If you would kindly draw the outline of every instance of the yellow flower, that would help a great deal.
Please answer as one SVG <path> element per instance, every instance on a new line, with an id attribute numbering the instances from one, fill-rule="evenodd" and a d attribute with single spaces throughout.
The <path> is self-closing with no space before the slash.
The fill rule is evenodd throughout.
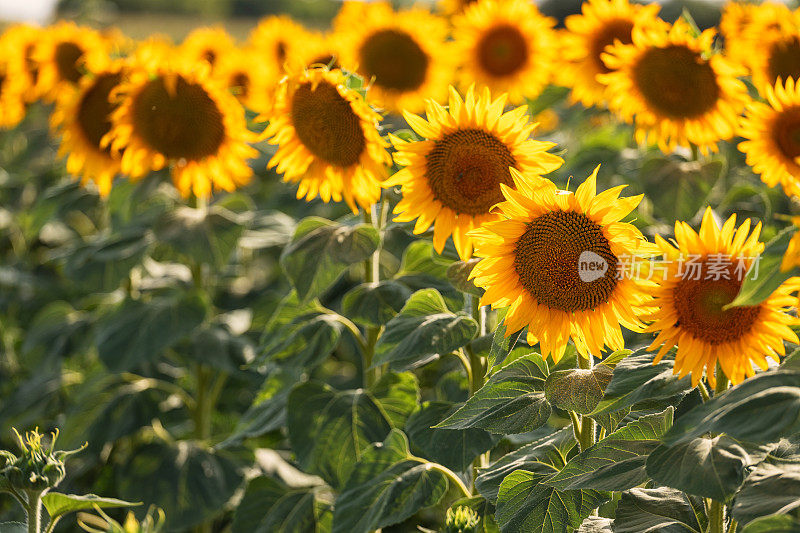
<path id="1" fill-rule="evenodd" d="M 467 8 L 462 15 L 456 17 L 453 22 L 453 32 L 457 49 L 456 54 L 460 59 L 460 82 L 465 87 L 473 83 L 487 86 L 493 93 L 507 92 L 512 103 L 519 103 L 526 97 L 536 97 L 547 84 L 558 56 L 557 42 L 553 28 L 556 20 L 542 15 L 534 5 L 526 0 L 480 0 Z"/>
<path id="2" fill-rule="evenodd" d="M 738 145 L 739 149 L 746 154 L 746 161 L 765 183 L 771 187 L 781 184 L 787 196 L 800 195 L 800 166 L 798 158 L 800 154 L 800 84 L 789 78 L 785 84 L 780 83 L 772 87 L 766 87 L 764 93 L 768 103 L 753 101 L 748 104 L 745 115 L 742 119 L 739 133 L 745 140 Z"/>
<path id="3" fill-rule="evenodd" d="M 24 97 L 25 91 L 30 88 L 27 83 L 27 78 L 23 63 L 12 60 L 12 55 L 16 50 L 10 47 L 4 36 L 0 36 L 0 128 L 10 128 L 19 123 L 25 115 L 26 111 Z"/>
<path id="4" fill-rule="evenodd" d="M 368 104 L 358 90 L 347 88 L 348 77 L 339 70 L 330 71 L 324 67 L 316 67 L 288 76 L 280 85 L 273 110 L 269 113 L 270 123 L 265 131 L 270 143 L 280 146 L 267 167 L 275 167 L 287 182 L 299 182 L 297 197 L 310 200 L 318 196 L 325 202 L 344 200 L 355 214 L 359 206 L 367 212 L 380 199 L 381 181 L 385 178 L 391 159 L 377 128 L 381 117 Z"/>
<path id="5" fill-rule="evenodd" d="M 427 119 L 405 112 L 406 121 L 425 141 L 407 142 L 395 136 L 390 137 L 397 151 L 393 159 L 403 168 L 384 183 L 385 187 L 402 186 L 403 199 L 395 207 L 397 221 L 405 222 L 417 219 L 413 233 L 422 233 L 434 224 L 433 246 L 440 254 L 448 237 L 452 236 L 459 255 L 465 260 L 472 256 L 473 244 L 468 231 L 500 216 L 490 212 L 495 204 L 503 200 L 501 185 L 515 186 L 509 168 L 514 167 L 527 176 L 537 176 L 557 170 L 563 162 L 561 158 L 546 152 L 556 144 L 529 139 L 536 125 L 530 122 L 525 105 L 503 114 L 506 94 L 492 101 L 488 87 L 476 98 L 473 87 L 468 90 L 464 101 L 451 86 L 448 110 L 432 100 L 428 102 Z"/>
<path id="6" fill-rule="evenodd" d="M 800 80 L 800 28 L 794 26 L 780 28 L 766 34 L 759 40 L 757 51 L 751 53 L 750 66 L 752 73 L 753 83 L 763 97 L 768 87 L 774 86 L 777 82 L 791 79 L 796 81 Z"/>
<path id="7" fill-rule="evenodd" d="M 167 62 L 162 47 L 151 45 L 151 49 L 141 51 L 118 91 L 123 100 L 112 116 L 112 129 L 103 142 L 110 142 L 111 150 L 122 152 L 121 170 L 135 180 L 151 172 L 170 165 L 174 184 L 185 197 L 192 193 L 197 197 L 208 198 L 214 187 L 229 191 L 249 182 L 252 172 L 246 161 L 258 154 L 248 143 L 256 138 L 246 127 L 244 110 L 232 94 L 209 77 L 209 65 L 202 63 L 188 63 L 177 57 Z"/>
<path id="8" fill-rule="evenodd" d="M 694 144 L 704 153 L 717 150 L 717 141 L 729 139 L 734 135 L 739 114 L 749 98 L 745 85 L 736 77 L 743 72 L 722 56 L 710 52 L 714 36 L 714 30 L 707 30 L 695 38 L 688 24 L 680 18 L 670 29 L 634 28 L 632 45 L 615 44 L 602 56 L 611 73 L 598 75 L 598 80 L 607 85 L 608 107 L 628 122 L 635 123 L 637 142 L 654 142 L 663 152 L 670 152 L 678 145 L 686 147 Z"/>
<path id="9" fill-rule="evenodd" d="M 111 99 L 111 94 L 123 80 L 123 68 L 121 62 L 117 61 L 91 74 L 81 78 L 78 90 L 66 92 L 59 96 L 51 120 L 54 129 L 61 132 L 61 142 L 58 155 L 67 158 L 67 171 L 73 175 L 80 176 L 84 185 L 90 181 L 95 183 L 101 196 L 106 196 L 110 193 L 115 176 L 120 172 L 120 158 L 101 142 L 111 129 L 111 115 L 117 106 Z"/>
<path id="10" fill-rule="evenodd" d="M 224 55 L 219 57 L 214 66 L 214 77 L 230 90 L 244 106 L 256 112 L 263 113 L 268 111 L 274 97 L 275 89 L 274 79 L 268 67 L 262 62 L 258 60 L 258 53 L 251 48 L 235 48 Z"/>
<path id="11" fill-rule="evenodd" d="M 759 222 L 751 233 L 749 218 L 736 229 L 736 215 L 731 216 L 720 229 L 714 219 L 712 211 L 707 208 L 698 234 L 685 222 L 676 222 L 674 243 L 656 236 L 656 243 L 664 255 L 664 271 L 653 277 L 657 286 L 653 291 L 654 300 L 646 304 L 653 310 L 643 318 L 654 321 L 646 330 L 659 333 L 648 350 L 659 349 L 655 363 L 677 344 L 674 372 L 681 377 L 691 374 L 693 386 L 700 382 L 705 367 L 708 383 L 715 385 L 714 369 L 717 362 L 734 385 L 754 374 L 753 362 L 763 369 L 767 368 L 766 356 L 778 360 L 777 354 L 785 355 L 783 340 L 798 344 L 798 338 L 789 326 L 797 323 L 797 319 L 787 314 L 788 307 L 796 307 L 798 299 L 790 294 L 797 291 L 797 278 L 785 282 L 759 305 L 724 309 L 737 296 L 747 271 L 765 247 L 759 240 L 761 226 Z"/>
<path id="12" fill-rule="evenodd" d="M 632 44 L 632 31 L 635 26 L 650 27 L 665 23 L 658 18 L 659 4 L 646 5 L 630 4 L 628 0 L 589 0 L 581 5 L 581 15 L 572 15 L 566 18 L 565 23 L 568 31 L 562 34 L 562 46 L 564 63 L 559 66 L 558 77 L 561 84 L 571 88 L 571 98 L 573 102 L 580 102 L 587 107 L 605 104 L 605 86 L 596 79 L 597 74 L 605 74 L 611 71 L 600 58 L 606 47 L 618 41 L 624 44 Z"/>
<path id="13" fill-rule="evenodd" d="M 93 29 L 62 21 L 42 32 L 40 41 L 34 51 L 34 58 L 39 67 L 36 91 L 47 101 L 54 101 L 62 91 L 76 88 L 84 73 L 93 71 L 105 64 L 108 59 L 110 44 L 100 33 Z"/>
<path id="14" fill-rule="evenodd" d="M 7 28 L 0 38 L 0 45 L 4 59 L 6 71 L 13 73 L 12 83 L 21 91 L 23 99 L 26 103 L 34 102 L 37 98 L 36 88 L 38 79 L 39 68 L 36 59 L 36 48 L 41 39 L 43 29 L 25 24 L 17 24 Z"/>
<path id="15" fill-rule="evenodd" d="M 292 55 L 287 58 L 287 62 L 290 71 L 295 72 L 304 68 L 310 68 L 314 66 L 326 66 L 333 70 L 342 66 L 340 60 L 341 52 L 340 35 L 334 34 L 325 35 L 315 32 L 308 34 L 306 41 L 303 47 L 296 48 Z M 353 64 L 344 66 L 349 70 L 353 70 Z"/>
<path id="16" fill-rule="evenodd" d="M 348 68 L 354 67 L 367 80 L 373 80 L 370 89 L 370 100 L 395 112 L 405 110 L 416 112 L 423 108 L 426 99 L 431 98 L 438 100 L 445 98 L 448 84 L 452 81 L 454 62 L 450 45 L 447 41 L 447 25 L 444 20 L 418 8 L 395 12 L 387 2 L 374 2 L 346 1 L 333 24 L 342 48 L 342 65 Z"/>
<path id="17" fill-rule="evenodd" d="M 725 54 L 732 61 L 741 65 L 749 65 L 749 57 L 755 52 L 746 40 L 745 36 L 748 32 L 748 28 L 752 25 L 758 8 L 756 4 L 744 1 L 729 1 L 723 8 L 719 25 L 721 34 L 724 38 Z"/>
<path id="18" fill-rule="evenodd" d="M 259 60 L 265 64 L 271 74 L 273 83 L 277 83 L 286 72 L 285 68 L 288 59 L 297 55 L 306 45 L 310 32 L 302 26 L 287 16 L 269 16 L 261 20 L 258 25 L 251 33 L 248 39 L 248 44 L 256 53 Z"/>
<path id="19" fill-rule="evenodd" d="M 795 227 L 795 231 L 791 238 L 783 257 L 780 269 L 783 273 L 795 267 L 800 267 L 800 231 L 796 231 L 800 226 L 800 217 L 792 217 L 792 222 Z"/>
<path id="20" fill-rule="evenodd" d="M 180 53 L 184 54 L 187 59 L 191 61 L 206 61 L 213 67 L 216 65 L 217 61 L 234 50 L 235 44 L 231 36 L 221 27 L 204 27 L 196 29 L 189 33 L 180 46 Z"/>
<path id="21" fill-rule="evenodd" d="M 623 348 L 621 325 L 639 332 L 643 326 L 636 315 L 648 297 L 638 280 L 617 274 L 624 263 L 635 256 L 646 256 L 652 248 L 632 224 L 621 222 L 638 204 L 642 196 L 619 198 L 622 186 L 596 194 L 596 171 L 574 192 L 559 190 L 548 180 L 524 176 L 512 170 L 517 190 L 502 185 L 505 201 L 497 205 L 499 220 L 487 223 L 472 232 L 476 256 L 483 258 L 470 273 L 476 284 L 486 289 L 481 305 L 491 304 L 493 309 L 508 308 L 504 323 L 508 335 L 527 326 L 529 344 L 539 342 L 541 354 L 560 360 L 570 337 L 580 353 L 598 355 L 606 346 L 614 350 Z M 595 270 L 579 270 L 579 263 L 594 264 Z"/>
<path id="22" fill-rule="evenodd" d="M 470 6 L 474 4 L 478 0 L 439 0 L 437 4 L 439 12 L 446 16 L 453 16 L 461 13 Z"/>

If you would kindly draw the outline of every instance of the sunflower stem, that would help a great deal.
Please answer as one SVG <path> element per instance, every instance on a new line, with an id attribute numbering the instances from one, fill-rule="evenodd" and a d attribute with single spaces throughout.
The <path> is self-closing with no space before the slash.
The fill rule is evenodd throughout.
<path id="1" fill-rule="evenodd" d="M 366 343 L 363 351 L 362 370 L 362 381 L 364 386 L 368 387 L 378 380 L 380 369 L 371 369 L 374 356 L 374 351 L 380 332 L 380 328 L 371 326 L 366 328 Z M 364 282 L 370 284 L 377 284 L 380 279 L 380 258 L 381 244 L 379 243 L 378 247 L 364 262 Z M 369 212 L 363 211 L 363 217 L 364 223 L 372 225 L 379 233 L 381 242 L 382 238 L 381 232 L 383 217 L 379 218 L 378 210 L 379 206 L 383 208 L 382 211 L 386 211 L 389 207 L 381 202 L 373 206 Z"/>
<path id="2" fill-rule="evenodd" d="M 586 416 L 580 416 L 580 427 L 578 441 L 581 452 L 584 451 L 596 443 L 596 424 L 594 419 Z M 591 354 L 587 354 L 586 358 L 583 358 L 579 353 L 578 358 L 578 368 L 587 370 L 592 368 L 593 364 L 593 359 Z"/>
<path id="3" fill-rule="evenodd" d="M 708 533 L 724 533 L 724 518 L 723 505 L 718 501 L 712 500 L 709 507 L 708 516 L 709 522 Z"/>
<path id="4" fill-rule="evenodd" d="M 40 533 L 41 529 L 42 501 L 42 491 L 34 490 L 27 491 L 28 501 L 25 507 L 27 518 L 27 529 L 28 533 Z"/>
<path id="5" fill-rule="evenodd" d="M 715 370 L 716 379 L 715 396 L 719 395 L 728 389 L 729 381 L 728 377 L 725 374 L 719 362 L 717 362 Z"/>
<path id="6" fill-rule="evenodd" d="M 708 390 L 705 385 L 703 381 L 702 380 L 698 382 L 698 390 L 702 397 L 704 403 L 710 400 L 710 396 Z"/>
<path id="7" fill-rule="evenodd" d="M 468 375 L 470 382 L 470 397 L 483 387 L 485 374 L 485 359 L 476 352 L 469 343 L 465 348 L 469 358 L 469 370 Z M 480 298 L 471 294 L 465 294 L 466 303 L 471 312 L 471 315 L 478 325 L 477 338 L 485 335 L 486 322 L 484 309 L 480 304 Z M 479 468 L 484 468 L 489 465 L 490 456 L 488 451 L 479 455 L 473 462 L 473 490 L 474 488 L 474 482 Z"/>

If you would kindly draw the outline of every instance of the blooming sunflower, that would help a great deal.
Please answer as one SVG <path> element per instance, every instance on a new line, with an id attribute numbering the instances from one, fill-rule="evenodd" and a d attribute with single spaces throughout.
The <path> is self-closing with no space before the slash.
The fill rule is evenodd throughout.
<path id="1" fill-rule="evenodd" d="M 391 159 L 377 128 L 381 116 L 372 110 L 358 91 L 347 87 L 348 77 L 338 70 L 316 67 L 290 75 L 281 83 L 273 109 L 269 114 L 270 122 L 264 133 L 270 137 L 269 142 L 280 146 L 267 167 L 276 167 L 287 182 L 299 182 L 297 197 L 310 200 L 318 196 L 326 202 L 344 200 L 356 214 L 359 206 L 367 212 L 380 197 L 381 181 L 385 178 Z"/>
<path id="2" fill-rule="evenodd" d="M 467 86 L 472 83 L 488 86 L 495 93 L 507 92 L 512 103 L 520 103 L 525 96 L 536 97 L 549 81 L 558 55 L 557 41 L 553 29 L 556 20 L 542 15 L 534 5 L 526 0 L 478 0 L 453 20 L 453 32 L 457 54 L 461 58 L 460 77 L 462 85 Z"/>
<path id="3" fill-rule="evenodd" d="M 22 66 L 11 59 L 10 51 L 6 41 L 0 36 L 0 128 L 12 127 L 21 121 L 25 114 L 25 103 L 23 97 L 26 87 L 24 70 Z"/>
<path id="4" fill-rule="evenodd" d="M 34 101 L 37 97 L 35 89 L 37 85 L 39 68 L 36 59 L 35 51 L 44 30 L 40 28 L 24 24 L 17 24 L 7 28 L 0 39 L 7 71 L 14 73 L 14 84 L 20 88 L 25 102 L 29 103 Z"/>
<path id="5" fill-rule="evenodd" d="M 628 0 L 590 0 L 581 5 L 582 14 L 567 16 L 565 23 L 568 31 L 563 34 L 562 45 L 564 63 L 559 72 L 559 79 L 562 84 L 571 88 L 571 99 L 575 102 L 580 102 L 586 107 L 605 104 L 605 86 L 596 79 L 596 75 L 611 72 L 600 58 L 607 46 L 619 41 L 624 44 L 632 44 L 632 31 L 635 26 L 651 26 L 665 23 L 658 18 L 660 6 L 656 4 L 642 5 L 630 4 Z"/>
<path id="6" fill-rule="evenodd" d="M 261 20 L 258 25 L 250 34 L 247 44 L 262 57 L 273 78 L 273 83 L 277 83 L 285 73 L 285 67 L 288 59 L 297 55 L 305 46 L 309 39 L 310 33 L 307 29 L 287 16 L 269 16 Z"/>
<path id="7" fill-rule="evenodd" d="M 205 27 L 203 28 L 198 28 L 189 33 L 183 41 L 180 47 L 180 51 L 191 61 L 207 61 L 213 68 L 219 59 L 232 52 L 235 47 L 235 44 L 231 36 L 221 27 Z"/>
<path id="8" fill-rule="evenodd" d="M 274 80 L 268 67 L 262 62 L 257 60 L 258 53 L 250 48 L 235 48 L 219 58 L 214 67 L 214 77 L 231 90 L 240 102 L 246 107 L 260 113 L 266 112 L 271 101 L 274 96 Z"/>
<path id="9" fill-rule="evenodd" d="M 314 66 L 327 66 L 333 69 L 340 68 L 341 45 L 339 43 L 340 36 L 336 34 L 324 35 L 316 32 L 309 34 L 305 45 L 295 51 L 294 55 L 290 56 L 287 60 L 290 69 L 297 70 Z"/>
<path id="10" fill-rule="evenodd" d="M 719 27 L 720 32 L 724 39 L 725 53 L 732 61 L 742 65 L 747 65 L 753 52 L 744 38 L 748 29 L 753 22 L 758 6 L 754 3 L 738 1 L 731 1 L 726 3 L 722 11 Z"/>
<path id="11" fill-rule="evenodd" d="M 800 28 L 793 26 L 773 31 L 764 36 L 759 42 L 758 51 L 751 54 L 750 61 L 753 83 L 763 96 L 767 87 L 774 86 L 778 81 L 791 79 L 800 80 Z"/>
<path id="12" fill-rule="evenodd" d="M 36 91 L 47 101 L 54 101 L 62 91 L 77 87 L 79 81 L 85 72 L 91 72 L 104 65 L 108 58 L 110 43 L 98 32 L 92 28 L 78 26 L 73 23 L 63 21 L 42 31 L 41 39 L 34 51 L 34 58 L 39 67 Z"/>
<path id="13" fill-rule="evenodd" d="M 69 173 L 82 177 L 83 185 L 92 180 L 96 185 L 102 197 L 110 193 L 113 180 L 120 171 L 120 158 L 101 142 L 111 129 L 111 116 L 117 106 L 112 100 L 111 95 L 115 88 L 119 86 L 123 79 L 123 68 L 120 61 L 114 61 L 106 67 L 81 78 L 78 90 L 65 92 L 60 95 L 50 120 L 54 129 L 61 132 L 61 144 L 59 150 L 59 155 L 67 158 L 66 166 Z"/>
<path id="14" fill-rule="evenodd" d="M 142 59 L 132 64 L 129 74 L 117 90 L 122 101 L 112 115 L 112 128 L 102 142 L 109 143 L 112 151 L 122 153 L 121 170 L 133 179 L 140 178 L 148 172 L 170 165 L 174 184 L 185 197 L 191 193 L 200 198 L 208 198 L 214 187 L 229 191 L 250 181 L 252 171 L 245 161 L 258 153 L 247 143 L 255 139 L 255 135 L 247 130 L 243 109 L 234 96 L 209 77 L 210 66 L 204 63 L 190 63 L 173 56 L 173 61 L 146 62 Z M 163 59 L 162 53 L 154 52 L 138 56 Z"/>
<path id="15" fill-rule="evenodd" d="M 501 185 L 515 187 L 509 168 L 514 167 L 527 176 L 537 176 L 554 171 L 564 162 L 561 158 L 547 152 L 555 143 L 532 140 L 530 136 L 536 124 L 530 123 L 526 105 L 503 114 L 506 98 L 505 94 L 492 101 L 488 87 L 476 98 L 473 87 L 469 88 L 464 99 L 451 86 L 448 111 L 431 99 L 427 102 L 427 121 L 409 112 L 404 113 L 407 122 L 425 141 L 407 142 L 395 136 L 390 137 L 397 151 L 394 155 L 395 163 L 405 167 L 384 183 L 385 187 L 402 186 L 403 198 L 393 210 L 398 214 L 395 220 L 405 222 L 417 219 L 413 233 L 422 233 L 434 224 L 433 244 L 440 254 L 451 234 L 458 253 L 465 261 L 472 256 L 473 240 L 467 233 L 486 222 L 498 219 L 498 215 L 491 212 L 492 207 L 503 199 Z"/>
<path id="16" fill-rule="evenodd" d="M 745 140 L 738 145 L 739 149 L 746 154 L 746 161 L 770 188 L 780 183 L 788 196 L 800 196 L 800 127 L 800 84 L 791 78 L 784 82 L 765 89 L 766 103 L 753 101 L 748 104 L 745 115 L 742 119 L 739 133 Z"/>
<path id="17" fill-rule="evenodd" d="M 688 23 L 681 18 L 668 28 L 633 28 L 633 43 L 629 45 L 618 43 L 612 46 L 609 53 L 602 54 L 603 60 L 613 72 L 598 75 L 597 79 L 608 86 L 608 107 L 626 121 L 635 123 L 637 142 L 653 141 L 663 152 L 670 152 L 677 146 L 695 145 L 704 153 L 716 150 L 717 141 L 731 138 L 734 134 L 740 113 L 749 98 L 745 85 L 736 78 L 743 71 L 721 55 L 710 53 L 715 31 L 710 28 L 695 38 Z"/>
<path id="18" fill-rule="evenodd" d="M 795 231 L 791 238 L 783 257 L 780 269 L 783 273 L 795 267 L 800 267 L 800 231 L 797 230 L 800 228 L 800 217 L 796 216 L 792 218 L 792 222 L 795 228 Z"/>
<path id="19" fill-rule="evenodd" d="M 408 110 L 414 112 L 421 110 L 427 98 L 442 99 L 446 97 L 446 87 L 452 80 L 454 64 L 450 46 L 446 40 L 448 29 L 445 21 L 420 8 L 395 12 L 387 2 L 372 2 L 346 1 L 333 24 L 342 49 L 342 65 L 355 68 L 368 80 L 372 80 L 370 96 L 373 101 L 393 111 Z"/>
<path id="20" fill-rule="evenodd" d="M 621 325 L 639 332 L 643 326 L 636 316 L 647 297 L 638 280 L 617 274 L 626 258 L 647 255 L 652 247 L 634 226 L 620 221 L 638 205 L 642 196 L 619 198 L 622 186 L 596 194 L 596 169 L 575 193 L 559 190 L 547 178 L 532 183 L 517 171 L 512 171 L 517 189 L 501 186 L 505 201 L 497 205 L 499 219 L 472 231 L 476 256 L 481 257 L 470 276 L 476 284 L 486 289 L 480 304 L 508 310 L 504 321 L 507 335 L 528 326 L 528 344 L 539 342 L 542 355 L 559 361 L 570 337 L 580 353 L 599 355 L 606 346 L 615 350 L 623 348 Z M 579 270 L 579 264 L 591 260 L 599 269 L 587 273 Z"/>
<path id="21" fill-rule="evenodd" d="M 686 222 L 677 221 L 675 227 L 675 239 L 672 244 L 658 236 L 655 242 L 664 255 L 664 273 L 653 278 L 657 286 L 653 291 L 654 299 L 646 304 L 652 311 L 643 317 L 654 322 L 646 330 L 659 333 L 648 350 L 659 350 L 654 362 L 658 361 L 677 343 L 674 372 L 681 377 L 691 374 L 693 386 L 698 384 L 705 368 L 709 384 L 715 385 L 714 367 L 717 361 L 733 385 L 754 374 L 753 363 L 766 370 L 767 366 L 766 356 L 778 360 L 777 354 L 785 355 L 783 340 L 798 344 L 798 338 L 789 326 L 797 323 L 797 319 L 787 314 L 788 307 L 795 307 L 798 299 L 790 294 L 797 291 L 796 279 L 785 282 L 759 305 L 724 309 L 738 294 L 745 274 L 765 246 L 759 241 L 760 223 L 750 232 L 750 219 L 746 220 L 736 229 L 736 215 L 731 216 L 720 230 L 709 207 L 704 214 L 699 233 L 695 232 Z"/>
<path id="22" fill-rule="evenodd" d="M 461 13 L 478 0 L 439 0 L 437 3 L 438 11 L 446 16 L 452 16 Z"/>

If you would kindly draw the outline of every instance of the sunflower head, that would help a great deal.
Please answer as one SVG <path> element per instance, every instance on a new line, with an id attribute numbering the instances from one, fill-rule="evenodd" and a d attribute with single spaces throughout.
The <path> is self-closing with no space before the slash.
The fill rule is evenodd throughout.
<path id="1" fill-rule="evenodd" d="M 274 97 L 275 88 L 271 71 L 267 68 L 265 64 L 257 59 L 258 51 L 248 48 L 235 48 L 219 58 L 214 67 L 214 77 L 227 87 L 245 107 L 260 113 L 267 112 Z"/>
<path id="2" fill-rule="evenodd" d="M 790 294 L 798 288 L 792 283 L 784 283 L 759 305 L 727 308 L 737 295 L 748 271 L 757 261 L 765 246 L 759 240 L 760 222 L 752 232 L 749 218 L 737 228 L 735 215 L 730 217 L 720 230 L 709 207 L 704 215 L 699 233 L 684 222 L 676 222 L 674 242 L 657 237 L 656 242 L 664 257 L 664 271 L 653 278 L 658 287 L 653 289 L 654 300 L 647 305 L 653 310 L 644 317 L 653 321 L 647 330 L 659 333 L 648 349 L 658 350 L 656 361 L 660 360 L 673 346 L 677 345 L 674 371 L 682 377 L 691 374 L 693 386 L 699 382 L 705 369 L 708 382 L 715 384 L 714 368 L 717 362 L 734 385 L 754 374 L 753 363 L 766 370 L 766 357 L 777 358 L 785 353 L 784 340 L 797 344 L 798 338 L 789 326 L 796 323 L 796 319 L 787 314 L 788 307 L 796 307 L 798 299 Z"/>
<path id="3" fill-rule="evenodd" d="M 647 296 L 636 279 L 620 275 L 620 265 L 633 257 L 651 254 L 653 249 L 634 226 L 620 221 L 640 203 L 641 197 L 619 198 L 622 186 L 596 194 L 596 171 L 574 192 L 559 190 L 550 180 L 531 181 L 517 171 L 512 172 L 517 188 L 502 186 L 505 201 L 497 205 L 498 218 L 471 232 L 475 246 L 475 255 L 482 258 L 470 274 L 477 285 L 487 289 L 480 303 L 508 309 L 505 320 L 508 335 L 527 326 L 529 344 L 539 343 L 541 354 L 559 361 L 570 338 L 581 354 L 599 355 L 605 347 L 622 349 L 623 341 L 620 325 L 639 331 L 643 327 L 636 316 Z"/>
<path id="4" fill-rule="evenodd" d="M 312 34 L 304 27 L 287 16 L 269 16 L 262 19 L 257 26 L 250 34 L 247 45 L 258 55 L 260 61 L 264 64 L 271 74 L 273 83 L 277 83 L 286 72 L 287 62 L 292 58 L 298 55 L 305 47 Z"/>
<path id="5" fill-rule="evenodd" d="M 652 141 L 665 152 L 670 152 L 678 145 L 686 147 L 694 144 L 704 153 L 715 151 L 717 142 L 733 137 L 740 112 L 749 98 L 745 85 L 736 78 L 743 72 L 720 55 L 712 52 L 714 30 L 706 30 L 696 37 L 688 23 L 680 19 L 672 26 L 647 29 L 634 27 L 631 45 L 617 43 L 601 56 L 606 64 L 613 72 L 598 75 L 597 79 L 607 85 L 608 107 L 627 121 L 635 123 L 637 141 L 642 142 Z"/>
<path id="6" fill-rule="evenodd" d="M 25 106 L 24 93 L 29 87 L 23 63 L 13 60 L 11 55 L 16 49 L 0 34 L 0 128 L 12 127 L 21 121 L 25 114 Z"/>
<path id="7" fill-rule="evenodd" d="M 204 27 L 195 29 L 186 36 L 180 47 L 180 53 L 184 54 L 189 61 L 204 61 L 214 67 L 219 60 L 234 50 L 235 44 L 231 36 L 221 27 Z"/>
<path id="8" fill-rule="evenodd" d="M 36 89 L 38 80 L 39 68 L 36 50 L 44 29 L 26 24 L 19 24 L 8 27 L 0 37 L 0 53 L 2 53 L 5 71 L 13 73 L 12 77 L 5 80 L 6 83 L 10 79 L 19 90 L 26 102 L 33 102 L 37 97 Z"/>
<path id="9" fill-rule="evenodd" d="M 280 85 L 273 109 L 265 117 L 270 121 L 265 133 L 271 143 L 279 146 L 268 166 L 283 174 L 285 181 L 299 182 L 297 197 L 310 200 L 318 196 L 326 202 L 344 200 L 356 214 L 359 206 L 368 212 L 380 197 L 381 184 L 391 159 L 386 149 L 387 144 L 381 137 L 377 125 L 382 117 L 368 105 L 361 91 L 353 87 L 355 79 L 339 70 L 329 70 L 325 67 L 314 67 L 287 76 Z"/>
<path id="10" fill-rule="evenodd" d="M 535 124 L 531 123 L 524 106 L 504 113 L 506 94 L 493 99 L 487 87 L 478 96 L 471 86 L 463 99 L 451 86 L 448 110 L 431 99 L 427 108 L 427 119 L 405 112 L 406 120 L 413 130 L 425 140 L 409 143 L 395 136 L 390 137 L 397 151 L 394 157 L 396 163 L 404 168 L 388 179 L 384 186 L 402 186 L 403 199 L 395 207 L 398 222 L 416 220 L 414 233 L 422 233 L 434 224 L 433 244 L 440 254 L 451 234 L 458 253 L 465 260 L 471 257 L 473 246 L 468 231 L 498 217 L 491 212 L 494 205 L 503 200 L 502 186 L 516 187 L 509 168 L 517 168 L 534 181 L 560 167 L 563 162 L 561 158 L 547 152 L 555 144 L 530 139 Z"/>
<path id="11" fill-rule="evenodd" d="M 746 35 L 749 35 L 749 28 L 754 22 L 758 6 L 752 2 L 734 1 L 728 1 L 723 8 L 719 25 L 721 34 L 724 39 L 725 53 L 733 62 L 744 65 L 748 64 L 748 59 L 752 52 L 746 42 Z"/>

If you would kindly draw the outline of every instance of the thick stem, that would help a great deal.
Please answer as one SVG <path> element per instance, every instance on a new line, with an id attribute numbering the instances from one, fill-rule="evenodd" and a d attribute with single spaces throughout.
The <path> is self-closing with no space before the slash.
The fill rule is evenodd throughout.
<path id="1" fill-rule="evenodd" d="M 460 478 L 451 470 L 437 463 L 433 463 L 422 460 L 420 461 L 426 464 L 430 470 L 434 470 L 438 471 L 442 473 L 449 478 L 452 482 L 456 484 L 464 496 L 468 497 L 472 496 L 472 493 Z"/>
<path id="2" fill-rule="evenodd" d="M 42 501 L 40 491 L 27 491 L 28 501 L 25 509 L 27 516 L 27 529 L 28 533 L 40 533 L 41 529 Z"/>
<path id="3" fill-rule="evenodd" d="M 210 388 L 210 377 L 203 366 L 198 363 L 195 368 L 195 374 L 197 386 L 196 397 L 196 405 L 194 414 L 195 428 L 195 437 L 200 440 L 205 440 L 211 437 L 211 404 L 212 396 Z"/>
<path id="4" fill-rule="evenodd" d="M 578 441 L 581 452 L 592 446 L 596 441 L 596 423 L 594 419 L 582 415 L 580 425 L 580 431 Z M 579 353 L 578 358 L 578 368 L 583 369 L 591 369 L 593 365 L 593 358 L 591 354 L 587 354 L 586 358 L 583 358 Z"/>
<path id="5" fill-rule="evenodd" d="M 703 401 L 704 402 L 705 402 L 709 401 L 710 397 L 708 390 L 705 385 L 703 381 L 702 380 L 698 382 L 698 389 L 702 397 Z"/>
<path id="6" fill-rule="evenodd" d="M 724 533 L 724 518 L 723 505 L 719 502 L 715 500 L 712 500 L 708 512 L 709 525 L 708 528 L 708 533 Z"/>
<path id="7" fill-rule="evenodd" d="M 368 387 L 376 382 L 379 377 L 380 369 L 376 368 L 371 368 L 374 355 L 374 348 L 380 333 L 380 328 L 376 327 L 368 327 L 366 330 L 366 340 L 362 355 L 362 380 L 363 386 Z M 377 248 L 369 258 L 364 261 L 364 279 L 365 283 L 375 284 L 379 282 L 380 278 L 380 258 L 381 244 Z M 377 211 L 379 206 L 377 203 L 369 213 L 363 211 L 363 219 L 365 223 L 373 225 L 380 233 L 381 225 Z M 383 205 L 383 212 L 388 209 L 388 205 Z"/>

